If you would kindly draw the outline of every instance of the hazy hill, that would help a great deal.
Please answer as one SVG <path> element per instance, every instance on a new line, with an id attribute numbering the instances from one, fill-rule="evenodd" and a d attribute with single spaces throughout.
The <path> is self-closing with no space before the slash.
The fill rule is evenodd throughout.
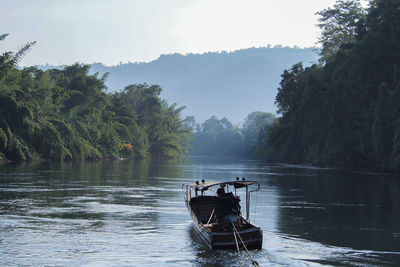
<path id="1" fill-rule="evenodd" d="M 169 103 L 176 103 L 181 106 L 186 106 L 183 115 L 194 115 L 199 123 L 214 115 L 220 118 L 225 116 L 234 123 L 240 123 L 250 112 L 257 111 L 275 112 L 274 101 L 283 70 L 300 61 L 306 66 L 317 60 L 318 56 L 311 48 L 265 47 L 267 48 L 251 48 L 228 53 L 224 52 L 211 52 L 203 54 L 190 54 L 184 55 L 176 54 L 160 56 L 157 60 L 147 63 L 128 63 L 109 67 L 99 63 L 93 63 L 91 73 L 98 72 L 102 74 L 109 71 L 107 84 L 110 91 L 123 89 L 127 84 L 138 83 L 159 84 L 163 88 L 162 97 L 167 99 Z"/>

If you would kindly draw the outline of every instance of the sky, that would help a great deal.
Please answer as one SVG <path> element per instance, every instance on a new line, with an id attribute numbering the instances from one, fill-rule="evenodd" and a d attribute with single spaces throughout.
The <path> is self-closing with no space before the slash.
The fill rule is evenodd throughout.
<path id="1" fill-rule="evenodd" d="M 316 12 L 333 6 L 335 0 L 157 0 L 9 0 L 0 0 L 1 11 L 0 22 L 0 34 L 9 33 L 7 39 L 0 42 L 0 53 L 7 51 L 15 51 L 24 44 L 31 41 L 38 41 L 19 64 L 25 66 L 50 64 L 55 65 L 67 65 L 77 62 L 90 64 L 94 62 L 100 62 L 106 65 L 114 65 L 130 62 L 148 62 L 156 59 L 162 54 L 182 53 L 180 54 L 225 51 L 232 51 L 252 47 L 263 47 L 270 45 L 309 47 L 315 46 L 320 32 L 316 26 L 318 19 Z"/>

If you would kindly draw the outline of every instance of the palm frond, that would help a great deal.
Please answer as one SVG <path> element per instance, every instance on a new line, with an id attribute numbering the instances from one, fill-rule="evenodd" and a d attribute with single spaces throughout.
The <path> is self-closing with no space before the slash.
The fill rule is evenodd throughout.
<path id="1" fill-rule="evenodd" d="M 9 34 L 7 33 L 5 34 L 1 34 L 0 37 L 0 41 L 4 40 Z"/>
<path id="2" fill-rule="evenodd" d="M 36 41 L 34 41 L 26 44 L 19 49 L 18 52 L 13 55 L 13 60 L 14 64 L 17 64 L 23 57 L 36 43 Z"/>

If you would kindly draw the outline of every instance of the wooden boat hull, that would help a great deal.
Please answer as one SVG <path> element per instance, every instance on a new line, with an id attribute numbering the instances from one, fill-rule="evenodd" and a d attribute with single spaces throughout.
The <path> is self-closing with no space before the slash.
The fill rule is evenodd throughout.
<path id="1" fill-rule="evenodd" d="M 189 212 L 193 220 L 194 229 L 199 237 L 209 249 L 235 249 L 244 247 L 248 249 L 262 249 L 263 233 L 261 229 L 250 222 L 249 215 L 250 194 L 259 190 L 259 183 L 254 181 L 236 180 L 236 181 L 226 182 L 206 182 L 202 179 L 202 183 L 188 184 L 181 186 L 186 188 L 185 193 L 185 201 Z M 241 208 L 239 204 L 240 199 L 236 195 L 236 189 L 245 188 L 246 192 L 246 219 L 243 218 L 240 211 Z M 235 190 L 235 195 L 230 191 L 225 192 L 222 187 L 232 186 Z M 248 190 L 251 185 L 257 185 L 256 190 Z M 232 225 L 235 229 L 228 230 L 230 227 L 227 219 L 231 221 Z M 219 188 L 216 192 L 210 189 L 213 186 Z M 217 193 L 216 195 L 212 194 L 204 194 L 205 190 L 208 193 Z M 222 195 L 217 191 L 222 190 Z M 231 220 L 230 216 L 237 219 Z"/>
<path id="2" fill-rule="evenodd" d="M 195 230 L 199 237 L 208 248 L 212 250 L 223 249 L 236 249 L 236 243 L 235 238 L 233 232 L 213 232 L 209 229 L 195 222 L 195 217 L 193 224 Z M 253 227 L 248 229 L 238 231 L 245 244 L 248 249 L 262 249 L 263 233 L 260 227 Z M 244 246 L 238 237 L 237 239 L 240 249 Z"/>

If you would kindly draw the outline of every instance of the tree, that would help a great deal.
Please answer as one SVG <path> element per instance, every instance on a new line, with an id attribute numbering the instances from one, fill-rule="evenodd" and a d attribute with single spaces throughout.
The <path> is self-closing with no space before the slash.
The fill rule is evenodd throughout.
<path id="1" fill-rule="evenodd" d="M 236 156 L 259 156 L 265 148 L 265 144 L 264 143 L 269 129 L 276 119 L 274 114 L 256 111 L 250 114 L 246 118 L 242 128 L 235 126 L 226 118 L 219 119 L 215 116 L 213 116 L 200 125 L 198 123 L 193 142 L 193 153 L 199 155 L 213 155 Z"/>
<path id="2" fill-rule="evenodd" d="M 151 155 L 164 158 L 175 157 L 188 153 L 191 129 L 183 127 L 183 120 L 179 117 L 183 108 L 177 108 L 175 104 L 171 105 L 159 98 L 161 87 L 154 85 L 149 86 L 145 84 L 130 85 L 121 93 L 107 94 L 105 84 L 106 76 L 89 75 L 89 65 L 74 64 L 63 69 L 54 69 L 43 71 L 33 67 L 19 69 L 15 65 L 22 56 L 35 43 L 28 43 L 16 53 L 6 52 L 0 55 L 0 158 L 15 160 L 25 160 L 41 158 L 54 159 L 90 159 L 131 157 L 146 158 Z M 4 40 L 7 35 L 0 35 L 0 40 Z"/>
<path id="3" fill-rule="evenodd" d="M 29 42 L 22 46 L 18 51 L 14 53 L 10 51 L 4 52 L 0 55 L 0 79 L 1 81 L 3 77 L 6 73 L 6 72 L 16 66 L 17 64 L 23 57 L 36 43 L 36 41 L 32 41 L 34 42 Z M 0 34 L 0 41 L 2 41 L 6 39 L 6 37 L 10 34 Z"/>
<path id="4" fill-rule="evenodd" d="M 400 172 L 399 116 L 400 112 L 400 77 L 399 73 L 400 59 L 400 2 L 396 0 L 375 0 L 370 2 L 370 6 L 365 15 L 364 31 L 361 36 L 356 27 L 358 4 L 353 1 L 337 1 L 335 8 L 326 10 L 321 13 L 325 19 L 333 19 L 324 21 L 327 30 L 323 32 L 323 40 L 331 41 L 336 44 L 342 44 L 333 48 L 326 44 L 328 53 L 322 55 L 325 60 L 325 65 L 314 65 L 304 69 L 299 63 L 284 71 L 276 99 L 281 116 L 272 127 L 267 138 L 266 152 L 269 159 L 286 162 L 336 166 L 352 169 L 359 169 Z"/>
<path id="5" fill-rule="evenodd" d="M 270 128 L 276 120 L 276 116 L 272 113 L 256 111 L 251 113 L 247 116 L 243 125 L 242 132 L 244 140 L 245 153 L 248 155 L 256 155 L 261 154 L 264 147 L 264 142 L 266 138 Z"/>
<path id="6" fill-rule="evenodd" d="M 219 155 L 238 156 L 243 154 L 243 136 L 239 128 L 232 125 L 232 123 L 227 119 L 223 117 L 220 121 L 216 116 L 212 116 L 212 117 L 201 124 L 199 128 L 196 132 L 194 136 L 193 153 L 197 155 Z"/>
<path id="7" fill-rule="evenodd" d="M 321 36 L 319 42 L 322 46 L 321 53 L 322 57 L 321 60 L 325 61 L 337 52 L 341 46 L 347 43 L 353 43 L 356 39 L 361 37 L 365 32 L 365 17 L 366 13 L 358 0 L 337 0 L 333 8 L 328 8 L 316 13 L 320 15 L 318 27 L 322 30 Z"/>

